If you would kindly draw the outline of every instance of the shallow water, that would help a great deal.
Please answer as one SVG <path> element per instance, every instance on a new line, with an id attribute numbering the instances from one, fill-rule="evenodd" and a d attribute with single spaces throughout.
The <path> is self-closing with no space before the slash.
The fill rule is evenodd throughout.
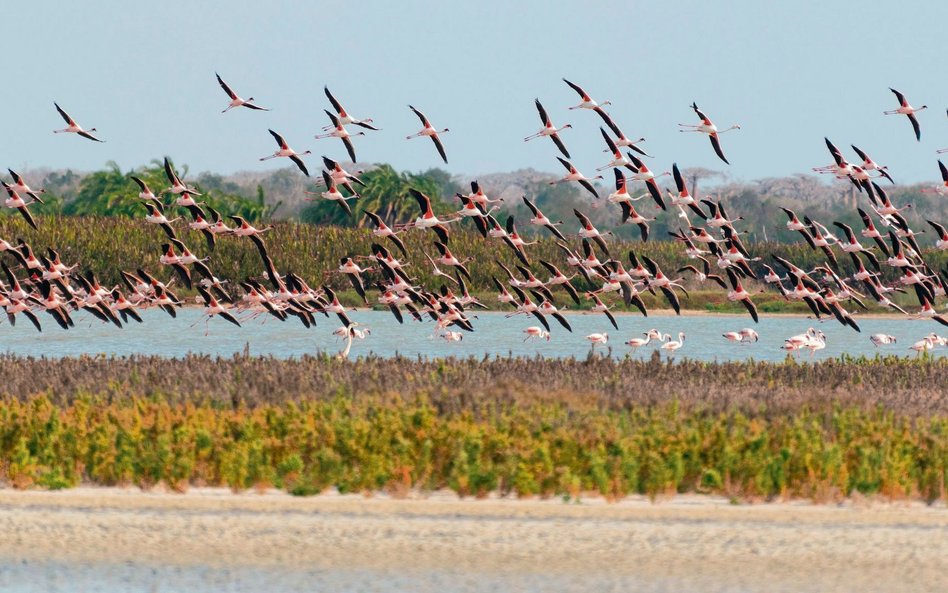
<path id="1" fill-rule="evenodd" d="M 576 313 L 566 315 L 573 329 L 571 334 L 551 319 L 552 340 L 524 340 L 523 328 L 537 324 L 536 318 L 521 315 L 508 318 L 501 312 L 478 312 L 473 333 L 464 332 L 463 341 L 450 343 L 433 336 L 434 323 L 408 320 L 400 326 L 388 311 L 356 311 L 350 317 L 372 332 L 365 340 L 355 340 L 350 354 L 389 356 L 397 354 L 414 357 L 519 355 L 553 357 L 585 357 L 591 349 L 584 337 L 593 332 L 608 332 L 613 357 L 633 356 L 646 359 L 656 350 L 656 341 L 634 353 L 622 343 L 653 328 L 676 337 L 682 330 L 686 335 L 685 345 L 675 357 L 710 361 L 745 360 L 782 361 L 788 355 L 779 348 L 787 337 L 804 332 L 811 326 L 821 329 L 827 337 L 827 347 L 812 357 L 817 360 L 846 354 L 854 356 L 894 355 L 915 356 L 908 347 L 932 331 L 948 330 L 930 320 L 912 320 L 897 318 L 860 318 L 861 334 L 830 320 L 822 323 L 799 316 L 764 316 L 757 325 L 747 316 L 722 316 L 625 315 L 616 317 L 620 328 L 617 332 L 603 315 Z M 38 333 L 24 317 L 13 328 L 7 323 L 0 324 L 0 351 L 19 355 L 57 357 L 100 354 L 113 355 L 141 354 L 179 357 L 189 353 L 228 356 L 248 350 L 252 354 L 287 358 L 320 352 L 338 352 L 345 343 L 331 334 L 341 324 L 335 316 L 317 318 L 317 327 L 306 329 L 295 318 L 283 323 L 271 318 L 246 319 L 240 329 L 220 319 L 211 319 L 207 336 L 200 308 L 181 309 L 176 320 L 159 310 L 144 311 L 142 324 L 133 323 L 121 329 L 100 322 L 83 312 L 75 315 L 76 327 L 64 332 L 45 314 L 40 317 L 45 331 Z M 724 340 L 722 333 L 752 326 L 761 336 L 758 344 L 734 344 Z M 867 336 L 881 332 L 897 336 L 897 344 L 875 348 Z M 943 357 L 948 349 L 938 348 L 931 354 Z M 802 361 L 810 358 L 809 352 L 795 354 Z"/>
<path id="2" fill-rule="evenodd" d="M 262 568 L 215 568 L 203 566 L 152 566 L 132 564 L 97 564 L 52 562 L 36 563 L 0 563 L 0 589 L 9 593 L 82 593 L 86 592 L 159 593 L 247 593 L 265 591 L 272 593 L 296 593 L 327 591 L 338 593 L 491 593 L 495 591 L 524 592 L 546 591 L 555 592 L 619 591 L 631 587 L 641 592 L 740 591 L 731 585 L 695 587 L 689 580 L 671 577 L 657 579 L 653 576 L 647 579 L 588 575 L 550 574 L 544 571 L 491 573 L 442 570 L 419 570 L 406 567 L 400 570 L 358 569 L 314 569 L 306 571 Z"/>

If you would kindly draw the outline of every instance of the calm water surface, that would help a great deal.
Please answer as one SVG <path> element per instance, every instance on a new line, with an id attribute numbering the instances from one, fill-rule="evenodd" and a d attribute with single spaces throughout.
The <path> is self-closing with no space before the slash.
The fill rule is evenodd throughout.
<path id="1" fill-rule="evenodd" d="M 355 311 L 350 317 L 372 332 L 366 340 L 353 342 L 352 356 L 371 354 L 382 356 L 404 355 L 413 357 L 474 356 L 517 354 L 550 357 L 586 357 L 591 347 L 584 337 L 593 332 L 608 332 L 613 357 L 620 358 L 631 354 L 623 342 L 652 328 L 675 336 L 682 331 L 686 334 L 685 344 L 675 357 L 712 361 L 752 359 L 771 361 L 785 360 L 787 354 L 779 348 L 784 339 L 814 326 L 827 335 L 827 348 L 815 354 L 814 359 L 835 357 L 845 353 L 853 356 L 883 354 L 914 356 L 909 346 L 930 332 L 948 333 L 947 329 L 930 320 L 911 320 L 896 318 L 860 319 L 861 334 L 832 321 L 820 322 L 798 316 L 763 317 L 758 325 L 745 316 L 617 316 L 620 330 L 616 331 L 602 314 L 567 314 L 573 333 L 568 332 L 551 319 L 552 339 L 523 341 L 522 329 L 537 324 L 536 318 L 521 315 L 510 318 L 499 312 L 478 313 L 473 334 L 465 332 L 462 342 L 449 343 L 433 336 L 434 323 L 409 321 L 400 326 L 388 311 Z M 238 328 L 220 319 L 211 319 L 206 336 L 201 310 L 192 308 L 180 311 L 176 320 L 156 309 L 143 312 L 144 324 L 133 323 L 121 329 L 101 323 L 85 313 L 75 314 L 76 327 L 68 331 L 61 330 L 45 315 L 40 316 L 45 331 L 38 333 L 26 319 L 19 319 L 15 328 L 5 322 L 0 325 L 0 351 L 26 356 L 62 357 L 89 354 L 123 355 L 140 354 L 179 357 L 189 353 L 228 356 L 248 350 L 252 354 L 287 358 L 320 352 L 338 352 L 345 343 L 331 334 L 341 324 L 335 316 L 319 317 L 315 328 L 305 329 L 295 318 L 283 323 L 261 317 L 244 321 L 244 327 Z M 727 342 L 721 334 L 751 326 L 761 335 L 758 343 L 741 345 Z M 881 332 L 897 336 L 897 344 L 875 348 L 867 336 Z M 655 342 L 632 355 L 642 358 L 651 356 Z M 931 354 L 944 356 L 948 349 L 938 348 Z M 799 359 L 809 359 L 809 352 L 796 354 Z"/>

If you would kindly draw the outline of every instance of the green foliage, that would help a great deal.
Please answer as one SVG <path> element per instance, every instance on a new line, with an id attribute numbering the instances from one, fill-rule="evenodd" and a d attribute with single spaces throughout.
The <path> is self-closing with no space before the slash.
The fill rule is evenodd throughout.
<path id="1" fill-rule="evenodd" d="M 313 203 L 301 211 L 300 219 L 304 222 L 312 224 L 330 224 L 344 226 L 354 225 L 363 226 L 367 220 L 362 210 L 377 212 L 389 224 L 403 223 L 414 219 L 418 212 L 417 202 L 409 194 L 409 188 L 418 190 L 432 198 L 432 205 L 439 214 L 451 210 L 442 199 L 446 197 L 445 191 L 453 188 L 449 177 L 445 172 L 435 169 L 422 173 L 397 172 L 391 165 L 383 164 L 360 175 L 360 179 L 365 183 L 364 187 L 357 184 L 353 186 L 362 198 L 348 201 L 353 211 L 353 217 L 348 217 L 338 205 L 317 195 L 312 197 Z M 324 191 L 323 187 L 316 191 Z"/>
<path id="2" fill-rule="evenodd" d="M 139 187 L 130 179 L 131 175 L 137 176 L 148 184 L 152 191 L 157 194 L 169 186 L 162 162 L 155 160 L 150 166 L 123 173 L 117 164 L 110 161 L 105 169 L 84 176 L 79 184 L 79 191 L 73 200 L 65 201 L 52 196 L 51 208 L 37 207 L 37 213 L 49 215 L 59 212 L 68 216 L 112 216 L 130 218 L 142 218 L 147 211 L 138 197 Z M 203 195 L 197 199 L 217 209 L 224 215 L 239 215 L 251 222 L 263 222 L 269 220 L 282 203 L 267 205 L 262 187 L 258 186 L 255 198 L 249 198 L 233 193 L 236 188 L 224 184 L 214 176 L 204 176 L 210 183 L 219 187 L 226 187 L 227 191 L 209 188 L 202 191 Z M 186 175 L 186 166 L 177 171 L 182 178 Z M 196 189 L 203 190 L 199 183 Z"/>

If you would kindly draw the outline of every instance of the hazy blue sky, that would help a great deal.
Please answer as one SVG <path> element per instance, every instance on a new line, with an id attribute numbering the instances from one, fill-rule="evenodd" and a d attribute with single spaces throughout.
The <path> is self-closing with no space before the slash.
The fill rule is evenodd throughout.
<path id="1" fill-rule="evenodd" d="M 283 2 L 253 1 L 136 3 L 128 2 L 28 3 L 5 8 L 2 47 L 5 63 L 0 131 L 0 165 L 20 168 L 44 166 L 92 169 L 114 159 L 125 169 L 167 154 L 196 171 L 260 170 L 288 165 L 286 160 L 257 162 L 275 149 L 266 128 L 282 131 L 294 148 L 344 159 L 342 142 L 311 138 L 327 122 L 322 87 L 327 84 L 354 115 L 373 117 L 383 131 L 355 139 L 359 159 L 414 170 L 442 165 L 429 139 L 404 140 L 421 126 L 406 105 L 419 106 L 437 126 L 452 129 L 444 138 L 452 172 L 472 175 L 529 167 L 560 172 L 550 140 L 521 141 L 540 126 L 532 99 L 539 96 L 557 124 L 569 122 L 576 126 L 562 135 L 577 165 L 588 174 L 606 161 L 596 113 L 566 111 L 578 98 L 560 79 L 564 76 L 586 87 L 595 98 L 614 101 L 609 110 L 628 136 L 646 136 L 654 170 L 668 170 L 672 164 L 726 168 L 735 180 L 791 174 L 830 162 L 823 135 L 845 148 L 853 142 L 889 166 L 897 182 L 937 179 L 936 148 L 948 147 L 948 91 L 947 2 L 872 1 L 716 2 Z M 718 161 L 705 136 L 678 133 L 676 124 L 696 119 L 688 106 L 694 99 L 721 127 L 739 122 L 744 128 L 722 137 L 731 168 Z M 922 143 L 916 143 L 907 118 L 881 115 L 897 105 L 888 87 L 903 89 L 914 105 L 930 105 L 921 115 Z M 251 95 L 273 112 L 234 111 L 221 115 L 227 100 L 213 78 L 216 70 L 243 96 Z M 97 127 L 106 144 L 50 133 L 63 125 L 52 105 L 55 99 L 85 127 Z"/>

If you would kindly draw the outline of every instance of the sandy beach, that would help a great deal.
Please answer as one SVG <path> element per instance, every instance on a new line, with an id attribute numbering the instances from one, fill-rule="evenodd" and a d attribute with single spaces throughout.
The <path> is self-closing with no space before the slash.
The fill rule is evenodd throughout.
<path id="1" fill-rule="evenodd" d="M 561 500 L 462 500 L 446 492 L 399 499 L 332 494 L 300 499 L 277 492 L 235 494 L 220 489 L 193 489 L 184 495 L 109 488 L 80 488 L 57 492 L 0 490 L 0 589 L 13 592 L 52 591 L 271 591 L 588 591 L 592 590 L 683 591 L 944 591 L 948 586 L 948 512 L 943 504 L 860 502 L 824 506 L 801 502 L 734 506 L 722 498 L 682 496 L 654 503 L 636 497 L 611 505 L 596 497 L 568 503 Z"/>

